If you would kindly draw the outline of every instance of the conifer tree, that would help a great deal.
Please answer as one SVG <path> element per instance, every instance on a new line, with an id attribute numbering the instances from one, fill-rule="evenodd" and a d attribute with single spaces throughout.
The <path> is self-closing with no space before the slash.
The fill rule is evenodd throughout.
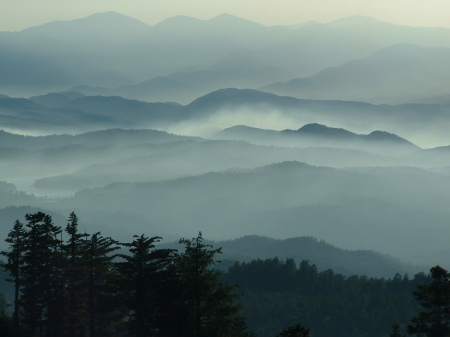
<path id="1" fill-rule="evenodd" d="M 185 251 L 177 255 L 175 262 L 175 267 L 179 281 L 179 285 L 182 290 L 181 296 L 185 310 L 182 323 L 183 329 L 178 336 L 195 337 L 217 337 L 228 336 L 233 333 L 233 329 L 240 322 L 240 318 L 239 314 L 240 306 L 234 303 L 238 296 L 235 291 L 235 286 L 224 283 L 219 280 L 220 272 L 212 269 L 213 265 L 217 262 L 214 255 L 221 253 L 221 248 L 215 249 L 210 245 L 205 245 L 200 231 L 199 235 L 191 240 L 181 239 L 179 242 L 185 245 Z"/>
<path id="2" fill-rule="evenodd" d="M 309 337 L 309 334 L 310 330 L 305 328 L 300 324 L 298 324 L 296 325 L 283 330 L 281 333 L 276 336 L 277 337 Z"/>
<path id="3" fill-rule="evenodd" d="M 450 336 L 450 274 L 444 269 L 439 266 L 434 266 L 430 271 L 432 282 L 428 284 L 418 286 L 417 291 L 413 292 L 414 296 L 419 302 L 419 304 L 425 309 L 411 320 L 413 324 L 408 326 L 408 332 L 419 336 L 424 335 L 428 337 L 446 337 Z"/>
<path id="4" fill-rule="evenodd" d="M 115 256 L 113 252 L 119 248 L 116 241 L 108 237 L 103 237 L 99 231 L 88 238 L 85 245 L 86 253 L 87 285 L 88 295 L 87 293 L 88 333 L 89 337 L 107 336 L 109 332 L 114 330 L 115 326 L 122 317 L 116 312 L 117 306 L 119 300 L 116 295 L 118 291 L 115 286 L 113 263 Z"/>
<path id="5" fill-rule="evenodd" d="M 67 262 L 65 268 L 66 284 L 65 295 L 67 299 L 66 328 L 67 335 L 70 337 L 85 336 L 87 329 L 87 294 L 88 274 L 85 267 L 86 263 L 86 238 L 90 235 L 81 233 L 78 231 L 78 217 L 73 211 L 69 216 L 68 222 L 65 231 L 68 237 L 63 247 Z"/>
<path id="6" fill-rule="evenodd" d="M 64 310 L 60 310 L 64 307 L 61 302 L 63 298 L 63 269 L 64 265 L 63 256 L 61 249 L 62 242 L 60 238 L 61 228 L 53 224 L 50 216 L 41 212 L 33 214 L 27 214 L 25 217 L 28 222 L 27 226 L 28 230 L 26 237 L 25 244 L 22 291 L 22 296 L 25 321 L 27 325 L 28 334 L 31 336 L 38 334 L 52 337 L 61 335 L 63 315 Z"/>
<path id="7" fill-rule="evenodd" d="M 143 235 L 139 236 L 134 236 L 133 242 L 123 245 L 129 248 L 130 255 L 120 254 L 119 256 L 125 261 L 117 263 L 117 267 L 120 273 L 121 287 L 122 291 L 125 291 L 125 296 L 127 303 L 127 307 L 131 312 L 131 316 L 129 320 L 129 327 L 133 336 L 139 337 L 152 336 L 157 335 L 158 331 L 158 324 L 161 320 L 160 313 L 158 309 L 158 297 L 164 285 L 164 276 L 163 272 L 171 261 L 173 250 L 165 249 L 155 249 L 155 243 L 160 241 L 161 237 L 155 237 L 149 238 Z"/>
<path id="8" fill-rule="evenodd" d="M 18 336 L 18 332 L 16 331 L 13 332 L 11 325 L 11 320 L 9 316 L 7 316 L 6 311 L 6 306 L 7 306 L 4 294 L 0 293 L 0 336 L 5 337 L 9 337 Z"/>
<path id="9" fill-rule="evenodd" d="M 396 323 L 395 322 L 392 326 L 392 329 L 390 334 L 389 337 L 404 337 L 401 333 L 400 329 L 400 325 Z"/>
<path id="10" fill-rule="evenodd" d="M 7 257 L 7 262 L 1 265 L 10 273 L 11 277 L 8 281 L 14 282 L 14 310 L 12 318 L 12 327 L 17 333 L 20 329 L 20 289 L 22 285 L 22 278 L 23 258 L 25 250 L 25 244 L 26 232 L 22 223 L 17 219 L 12 229 L 5 241 L 9 244 L 9 251 L 0 253 Z"/>

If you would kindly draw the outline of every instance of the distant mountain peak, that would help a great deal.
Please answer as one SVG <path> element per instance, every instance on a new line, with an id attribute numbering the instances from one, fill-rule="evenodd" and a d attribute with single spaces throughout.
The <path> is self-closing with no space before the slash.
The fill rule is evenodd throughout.
<path id="1" fill-rule="evenodd" d="M 191 103 L 192 106 L 201 105 L 214 102 L 228 103 L 239 102 L 248 99 L 257 100 L 263 97 L 278 97 L 277 95 L 256 90 L 252 89 L 225 88 L 216 90 L 198 98 Z"/>
<path id="2" fill-rule="evenodd" d="M 337 136 L 341 135 L 346 136 L 351 135 L 355 135 L 355 134 L 347 130 L 341 128 L 337 128 L 329 127 L 325 125 L 317 123 L 310 123 L 312 124 L 307 124 L 296 131 L 298 132 L 321 135 L 330 135 Z"/>
<path id="3" fill-rule="evenodd" d="M 372 17 L 366 16 L 355 15 L 355 16 L 346 17 L 335 20 L 328 23 L 328 25 L 335 27 L 341 27 L 359 25 L 378 25 L 387 24 L 391 24 Z"/>
<path id="4" fill-rule="evenodd" d="M 405 139 L 395 134 L 384 131 L 377 130 L 372 132 L 367 136 L 370 139 L 372 139 L 380 141 L 384 141 L 395 142 L 410 145 L 416 147 L 416 145 Z"/>
<path id="5" fill-rule="evenodd" d="M 294 161 L 286 161 L 275 163 L 274 163 L 254 169 L 254 171 L 258 171 L 263 172 L 275 170 L 296 170 L 308 168 L 315 168 L 319 168 L 319 167 L 307 164 L 307 163 L 302 162 L 293 160 Z"/>
<path id="6" fill-rule="evenodd" d="M 100 22 L 110 23 L 125 22 L 133 22 L 140 25 L 144 26 L 148 26 L 147 24 L 139 20 L 129 16 L 113 11 L 108 11 L 106 12 L 101 12 L 93 14 L 85 18 L 79 19 L 80 20 L 91 21 L 89 20 Z"/>
<path id="7" fill-rule="evenodd" d="M 298 131 L 311 132 L 321 131 L 329 129 L 329 127 L 323 124 L 315 123 L 309 123 L 311 124 L 307 124 L 302 127 L 298 129 Z"/>
<path id="8" fill-rule="evenodd" d="M 119 13 L 115 11 L 107 11 L 105 12 L 101 12 L 95 13 L 87 17 L 87 18 L 90 17 L 126 17 L 131 18 L 123 14 Z"/>
<path id="9" fill-rule="evenodd" d="M 246 125 L 242 124 L 238 125 L 236 125 L 225 129 L 222 131 L 229 130 L 256 130 L 254 129 L 260 130 L 260 129 Z"/>
<path id="10" fill-rule="evenodd" d="M 156 24 L 155 27 L 160 27 L 174 25 L 181 25 L 195 23 L 199 23 L 203 21 L 205 20 L 203 20 L 183 15 L 175 15 L 177 16 L 170 17 L 163 20 Z"/>
<path id="11" fill-rule="evenodd" d="M 217 26 L 221 28 L 226 27 L 231 27 L 233 28 L 245 26 L 246 27 L 264 27 L 262 24 L 255 22 L 239 17 L 227 13 L 223 13 L 210 19 L 205 20 L 181 15 L 168 18 L 160 22 L 156 26 L 162 27 L 165 26 L 186 27 L 191 26 L 197 27 L 200 26 Z"/>
<path id="12" fill-rule="evenodd" d="M 250 23 L 255 25 L 262 26 L 262 24 L 249 20 L 242 18 L 228 13 L 224 13 L 214 17 L 210 20 L 209 21 L 223 22 L 226 23 L 244 23 L 248 24 Z"/>
<path id="13" fill-rule="evenodd" d="M 65 36 L 64 34 L 75 34 L 80 33 L 77 31 L 91 31 L 91 33 L 96 33 L 103 32 L 113 34 L 120 34 L 125 29 L 131 29 L 135 32 L 145 31 L 150 27 L 143 22 L 134 18 L 113 11 L 94 13 L 89 16 L 73 20 L 61 21 L 55 21 L 24 29 L 23 32 L 37 33 L 46 35 Z"/>
<path id="14" fill-rule="evenodd" d="M 212 18 L 211 20 L 233 20 L 237 19 L 239 20 L 243 20 L 243 19 L 228 13 L 222 13 Z"/>

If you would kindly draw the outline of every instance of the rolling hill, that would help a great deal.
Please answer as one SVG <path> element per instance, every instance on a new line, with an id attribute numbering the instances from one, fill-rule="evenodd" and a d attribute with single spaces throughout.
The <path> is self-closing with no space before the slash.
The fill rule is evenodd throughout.
<path id="1" fill-rule="evenodd" d="M 201 135 L 196 128 L 222 129 L 240 124 L 261 128 L 271 128 L 275 125 L 282 129 L 290 129 L 294 125 L 302 125 L 316 123 L 352 130 L 359 133 L 369 133 L 375 130 L 381 130 L 406 138 L 422 147 L 447 146 L 450 142 L 450 137 L 445 126 L 450 120 L 450 105 L 422 104 L 378 105 L 349 101 L 339 101 L 309 100 L 277 95 L 250 89 L 227 88 L 214 91 L 197 99 L 185 106 L 173 103 L 151 103 L 127 99 L 116 96 L 85 96 L 70 98 L 70 94 L 63 94 L 67 103 L 62 107 L 50 107 L 55 104 L 48 97 L 42 96 L 29 99 L 9 98 L 0 98 L 0 124 L 6 130 L 45 134 L 66 132 L 77 133 L 98 129 L 117 128 L 147 128 L 168 130 L 172 132 L 184 134 L 186 129 L 190 135 Z"/>
<path id="2" fill-rule="evenodd" d="M 333 128 L 320 124 L 314 123 L 312 124 L 307 124 L 297 130 L 292 130 L 288 129 L 280 131 L 258 129 L 245 126 L 235 126 L 221 131 L 215 136 L 219 139 L 244 140 L 252 143 L 259 144 L 281 146 L 308 147 L 322 147 L 341 148 L 358 149 L 366 151 L 372 151 L 384 153 L 391 153 L 398 152 L 408 153 L 417 151 L 419 148 L 410 142 L 396 135 L 381 131 L 374 131 L 367 135 L 357 134 L 341 128 Z"/>
<path id="3" fill-rule="evenodd" d="M 284 162 L 246 171 L 232 170 L 158 182 L 115 183 L 99 188 L 82 190 L 71 198 L 57 199 L 52 204 L 53 209 L 63 213 L 70 209 L 78 210 L 95 223 L 108 223 L 112 228 L 123 226 L 115 217 L 116 214 L 132 214 L 147 220 L 134 226 L 170 239 L 188 235 L 201 230 L 210 238 L 234 238 L 255 233 L 277 238 L 300 236 L 313 236 L 347 249 L 374 249 L 417 263 L 430 263 L 428 256 L 436 256 L 447 248 L 448 227 L 447 220 L 449 215 L 445 204 L 449 202 L 450 180 L 448 176 L 423 170 L 401 167 L 362 169 L 336 169 L 312 166 L 296 162 Z M 440 259 L 438 263 L 446 263 Z"/>

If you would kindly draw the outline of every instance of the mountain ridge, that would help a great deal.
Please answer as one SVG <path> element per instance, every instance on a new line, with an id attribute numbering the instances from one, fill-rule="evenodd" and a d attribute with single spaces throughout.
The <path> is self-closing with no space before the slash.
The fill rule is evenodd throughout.
<path id="1" fill-rule="evenodd" d="M 339 248 L 322 240 L 307 236 L 302 236 L 283 239 L 277 239 L 256 235 L 248 235 L 235 239 L 218 241 L 205 239 L 205 244 L 210 244 L 215 248 L 222 247 L 221 260 L 231 261 L 247 262 L 258 259 L 276 258 L 283 259 L 293 258 L 297 264 L 305 260 L 317 265 L 318 270 L 324 270 L 331 269 L 335 272 L 348 276 L 355 275 L 365 275 L 369 277 L 379 277 L 392 278 L 397 273 L 403 274 L 407 273 L 412 274 L 422 271 L 421 266 L 413 266 L 391 256 L 368 250 L 349 250 Z M 157 246 L 173 248 L 177 247 L 178 243 L 165 243 Z"/>
<path id="2" fill-rule="evenodd" d="M 335 128 L 317 123 L 310 123 L 303 126 L 297 130 L 288 129 L 280 131 L 254 128 L 243 125 L 236 126 L 222 130 L 214 136 L 219 139 L 238 140 L 243 140 L 255 144 L 283 146 L 314 147 L 338 147 L 358 149 L 368 151 L 375 150 L 375 146 L 379 146 L 378 151 L 382 151 L 382 147 L 388 147 L 390 151 L 398 151 L 401 153 L 411 153 L 421 149 L 411 142 L 394 134 L 385 131 L 375 130 L 368 134 L 358 134 L 342 128 Z"/>
<path id="3" fill-rule="evenodd" d="M 378 104 L 383 103 L 395 103 L 429 96 L 435 92 L 435 96 L 448 93 L 450 70 L 450 48 L 427 48 L 408 43 L 400 43 L 382 49 L 365 58 L 352 60 L 339 66 L 327 68 L 309 77 L 293 79 L 287 82 L 275 83 L 259 89 L 281 95 L 287 95 L 299 98 L 322 99 L 328 100 L 332 99 L 357 100 Z M 425 87 L 429 92 L 423 92 Z"/>

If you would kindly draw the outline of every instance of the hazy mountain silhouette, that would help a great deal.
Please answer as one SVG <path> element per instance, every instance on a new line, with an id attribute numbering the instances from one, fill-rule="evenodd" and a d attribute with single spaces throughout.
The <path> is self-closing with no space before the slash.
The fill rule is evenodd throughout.
<path id="1" fill-rule="evenodd" d="M 61 108 L 68 104 L 74 99 L 79 98 L 85 96 L 85 95 L 78 92 L 72 91 L 65 92 L 55 93 L 50 93 L 43 95 L 31 97 L 28 99 L 39 104 L 45 106 L 52 108 Z"/>
<path id="2" fill-rule="evenodd" d="M 316 237 L 346 249 L 372 249 L 420 263 L 445 265 L 448 255 L 450 185 L 449 126 L 450 29 L 399 26 L 364 17 L 345 18 L 326 24 L 315 23 L 270 27 L 226 14 L 207 20 L 176 16 L 153 26 L 110 11 L 73 21 L 55 22 L 17 32 L 0 32 L 0 154 L 1 160 L 0 216 L 6 207 L 24 205 L 68 215 L 72 210 L 91 223 L 106 224 L 102 233 L 120 232 L 121 237 L 143 232 L 171 239 L 193 236 L 201 230 L 209 239 L 230 239 L 253 233 L 281 239 L 303 236 Z M 295 253 L 301 244 L 305 252 L 318 252 L 310 258 L 332 263 L 333 257 L 361 269 L 373 263 L 372 273 L 381 268 L 402 268 L 372 252 L 344 253 L 313 239 L 285 241 L 246 237 L 248 248 L 282 254 Z M 205 138 L 184 137 L 154 129 L 200 136 Z M 205 139 L 218 132 L 219 139 Z"/>
<path id="3" fill-rule="evenodd" d="M 403 136 L 407 135 L 412 142 L 427 147 L 450 144 L 450 137 L 445 126 L 449 119 L 449 106 L 423 104 L 377 105 L 359 102 L 343 101 L 323 101 L 299 99 L 277 95 L 249 89 L 221 89 L 200 97 L 186 106 L 173 103 L 151 103 L 126 99 L 116 96 L 84 96 L 70 100 L 61 108 L 51 108 L 35 103 L 36 97 L 31 100 L 12 98 L 0 98 L 0 122 L 6 130 L 21 130 L 45 133 L 81 132 L 102 128 L 135 128 L 172 129 L 182 122 L 193 126 L 200 122 L 222 129 L 233 125 L 273 118 L 275 123 L 289 121 L 290 125 L 301 125 L 313 123 L 332 124 L 337 127 L 354 130 L 359 133 L 368 133 L 376 129 Z M 52 105 L 47 97 L 46 104 Z"/>
<path id="4" fill-rule="evenodd" d="M 2 46 L 0 53 L 1 64 L 0 69 L 0 90 L 8 94 L 18 96 L 26 96 L 46 93 L 52 91 L 61 91 L 78 84 L 85 84 L 96 85 L 108 83 L 110 85 L 122 84 L 131 81 L 118 70 L 107 66 L 106 58 L 108 50 L 100 51 L 101 56 L 94 52 L 100 45 L 85 45 L 79 46 L 70 37 L 58 39 L 49 35 L 37 34 L 27 31 L 21 32 L 0 32 L 0 42 Z M 104 62 L 96 62 L 96 57 L 102 58 Z M 56 35 L 60 30 L 54 29 Z"/>
<path id="5" fill-rule="evenodd" d="M 217 138 L 222 139 L 243 140 L 258 144 L 305 147 L 309 146 L 318 147 L 334 147 L 359 149 L 366 150 L 372 150 L 389 153 L 401 151 L 406 153 L 418 150 L 419 148 L 410 142 L 394 134 L 382 131 L 374 131 L 367 135 L 357 134 L 341 128 L 333 128 L 320 124 L 314 123 L 305 125 L 297 130 L 288 130 L 279 131 L 258 129 L 240 125 L 223 130 L 216 135 Z"/>
<path id="6" fill-rule="evenodd" d="M 119 43 L 130 38 L 132 35 L 136 38 L 148 32 L 150 26 L 138 20 L 115 12 L 112 11 L 108 12 L 94 14 L 84 18 L 67 21 L 56 21 L 37 26 L 32 27 L 22 30 L 23 33 L 38 35 L 42 35 L 61 40 L 67 39 L 74 43 L 80 42 L 83 40 L 90 40 L 102 43 L 105 39 L 112 40 Z"/>
<path id="7" fill-rule="evenodd" d="M 185 141 L 179 141 L 157 146 L 153 145 L 139 144 L 135 146 L 121 147 L 117 146 L 111 149 L 99 148 L 95 149 L 86 148 L 86 156 L 79 154 L 80 159 L 86 157 L 85 166 L 77 170 L 74 169 L 69 173 L 52 176 L 47 175 L 43 178 L 36 180 L 34 187 L 42 189 L 71 190 L 75 192 L 80 189 L 101 186 L 120 181 L 146 182 L 163 180 L 201 174 L 213 171 L 218 171 L 242 169 L 250 169 L 275 162 L 290 160 L 302 160 L 312 164 L 339 167 L 351 165 L 362 166 L 405 164 L 409 162 L 400 157 L 376 154 L 361 151 L 331 148 L 310 148 L 304 149 L 296 148 L 259 146 L 241 142 L 231 141 L 207 141 L 198 139 L 180 138 Z M 102 158 L 114 152 L 114 160 L 107 160 Z M 91 158 L 94 152 L 98 152 L 98 160 L 93 162 Z M 55 153 L 59 149 L 54 147 Z"/>
<path id="8" fill-rule="evenodd" d="M 63 134 L 59 135 L 37 136 L 38 137 L 15 134 L 0 130 L 0 141 L 3 146 L 22 149 L 38 149 L 55 148 L 64 146 L 75 145 L 100 146 L 109 145 L 120 145 L 122 146 L 140 144 L 158 144 L 193 139 L 192 137 L 188 137 L 180 136 L 161 131 L 145 129 L 132 129 L 128 130 L 122 129 L 108 129 L 88 132 L 74 135 Z"/>
<path id="9" fill-rule="evenodd" d="M 366 58 L 348 62 L 338 67 L 326 69 L 308 78 L 295 79 L 285 83 L 278 83 L 263 87 L 260 89 L 278 94 L 292 96 L 300 98 L 323 99 L 338 99 L 379 103 L 402 102 L 416 98 L 447 93 L 450 82 L 450 49 L 442 48 L 425 48 L 413 45 L 401 44 L 383 49 Z"/>
<path id="10" fill-rule="evenodd" d="M 75 99 L 69 102 L 65 107 L 67 108 L 80 110 L 109 118 L 122 125 L 130 127 L 139 125 L 139 122 L 147 122 L 162 120 L 176 120 L 182 118 L 179 116 L 181 107 L 174 104 L 154 103 L 150 103 L 133 100 L 128 100 L 118 96 L 88 96 Z"/>
<path id="11" fill-rule="evenodd" d="M 77 85 L 73 87 L 72 87 L 65 91 L 73 92 L 73 91 L 82 93 L 83 94 L 87 96 L 114 96 L 114 89 L 109 88 L 105 87 L 94 87 L 86 85 Z"/>
<path id="12" fill-rule="evenodd" d="M 450 138 L 443 124 L 449 117 L 449 106 L 418 104 L 384 105 L 369 104 L 364 102 L 297 99 L 292 97 L 277 95 L 254 90 L 242 89 L 222 89 L 199 98 L 184 108 L 184 116 L 188 117 L 193 120 L 214 116 L 214 114 L 234 120 L 234 124 L 239 124 L 240 120 L 250 121 L 259 118 L 263 119 L 274 115 L 275 121 L 287 120 L 298 125 L 314 123 L 329 124 L 363 133 L 371 132 L 375 129 L 381 130 L 400 135 L 410 135 L 408 139 L 419 145 L 423 142 L 427 146 L 445 145 L 450 143 Z"/>
<path id="13" fill-rule="evenodd" d="M 91 215 L 93 222 L 107 222 L 113 227 L 122 225 L 106 213 L 112 209 L 125 214 L 132 214 L 146 218 L 147 229 L 166 237 L 193 235 L 192 231 L 201 230 L 211 238 L 231 238 L 254 233 L 281 238 L 303 235 L 313 236 L 348 249 L 366 248 L 379 250 L 408 260 L 416 259 L 422 263 L 427 255 L 447 249 L 448 225 L 448 209 L 442 206 L 449 201 L 450 181 L 442 175 L 416 169 L 402 168 L 347 170 L 316 167 L 294 162 L 285 162 L 243 172 L 238 170 L 220 173 L 209 173 L 203 175 L 152 183 L 115 183 L 105 187 L 80 191 L 72 198 L 56 200 L 53 207 L 60 209 L 77 209 Z"/>
<path id="14" fill-rule="evenodd" d="M 69 55 L 59 46 L 57 42 L 47 37 L 37 37 L 26 34 L 14 32 L 0 32 L 0 44 L 2 47 L 0 50 L 0 91 L 7 93 L 9 95 L 21 96 L 26 95 L 40 85 L 42 91 L 50 91 L 72 85 L 76 84 L 79 80 L 77 75 L 69 70 L 62 61 L 65 58 L 71 59 Z"/>
<path id="15" fill-rule="evenodd" d="M 269 66 L 289 71 L 292 78 L 310 76 L 328 67 L 338 66 L 351 60 L 363 58 L 381 49 L 396 43 L 410 43 L 430 47 L 450 47 L 450 29 L 399 26 L 382 22 L 369 18 L 349 18 L 327 24 L 309 24 L 305 25 L 266 27 L 260 24 L 229 15 L 223 15 L 207 20 L 179 17 L 171 18 L 152 26 L 118 13 L 109 12 L 96 14 L 78 20 L 54 22 L 12 33 L 0 32 L 0 41 L 4 47 L 0 53 L 2 80 L 0 89 L 7 94 L 22 92 L 33 95 L 65 90 L 76 85 L 98 86 L 111 88 L 139 83 L 155 77 L 201 68 L 206 64 L 214 64 L 228 57 L 250 57 Z M 42 86 L 36 85 L 39 78 Z"/>
<path id="16" fill-rule="evenodd" d="M 223 254 L 221 255 L 221 259 L 229 259 L 237 261 L 248 262 L 255 259 L 263 259 L 277 257 L 281 259 L 293 258 L 298 264 L 303 260 L 307 260 L 317 265 L 319 270 L 331 269 L 336 272 L 349 276 L 354 275 L 366 275 L 370 277 L 383 277 L 390 278 L 397 273 L 403 274 L 406 273 L 413 274 L 423 269 L 417 266 L 414 267 L 390 256 L 366 250 L 347 250 L 338 248 L 322 240 L 318 240 L 312 237 L 295 237 L 281 240 L 261 236 L 251 235 L 227 241 L 206 241 L 206 243 L 211 244 L 215 247 L 222 247 Z"/>
<path id="17" fill-rule="evenodd" d="M 446 94 L 444 95 L 443 95 L 428 97 L 417 99 L 410 101 L 410 103 L 423 104 L 433 104 L 446 105 L 450 105 L 450 94 Z"/>
<path id="18" fill-rule="evenodd" d="M 273 79 L 288 78 L 288 72 L 271 66 L 265 65 L 253 58 L 247 57 L 240 57 L 223 60 L 203 69 L 188 72 L 178 72 L 165 76 L 159 76 L 135 85 L 130 85 L 118 88 L 115 93 L 120 96 L 147 101 L 176 101 L 180 103 L 189 103 L 200 96 L 204 95 L 214 90 L 230 87 L 251 88 L 255 88 L 260 86 L 264 83 L 268 83 L 273 82 Z"/>

